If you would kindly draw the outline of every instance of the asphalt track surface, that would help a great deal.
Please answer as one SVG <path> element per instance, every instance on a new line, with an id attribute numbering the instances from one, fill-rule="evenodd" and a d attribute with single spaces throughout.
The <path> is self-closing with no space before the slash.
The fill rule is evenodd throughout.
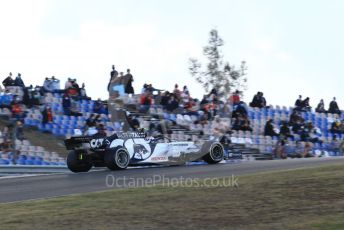
<path id="1" fill-rule="evenodd" d="M 319 166 L 339 163 L 344 164 L 344 157 L 335 157 L 333 158 L 301 159 L 262 161 L 254 161 L 238 163 L 232 163 L 212 165 L 178 166 L 171 167 L 139 168 L 135 168 L 122 171 L 118 171 L 112 172 L 105 169 L 83 173 L 76 174 L 72 173 L 45 175 L 25 177 L 4 178 L 0 179 L 0 203 L 14 202 L 27 200 L 48 198 L 68 195 L 85 193 L 119 188 L 130 187 L 133 180 L 139 181 L 150 181 L 155 180 L 155 183 L 159 184 L 159 180 L 172 180 L 172 178 L 184 179 L 189 178 L 196 179 L 213 178 L 256 173 L 261 172 Z"/>

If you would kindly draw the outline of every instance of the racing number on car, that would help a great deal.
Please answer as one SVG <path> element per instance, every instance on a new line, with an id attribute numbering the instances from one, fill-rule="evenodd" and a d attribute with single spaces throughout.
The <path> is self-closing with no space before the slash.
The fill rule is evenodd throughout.
<path id="1" fill-rule="evenodd" d="M 99 148 L 101 145 L 102 147 L 102 145 L 104 141 L 104 139 L 92 139 L 90 142 L 90 144 L 91 148 L 96 149 L 94 148 Z"/>

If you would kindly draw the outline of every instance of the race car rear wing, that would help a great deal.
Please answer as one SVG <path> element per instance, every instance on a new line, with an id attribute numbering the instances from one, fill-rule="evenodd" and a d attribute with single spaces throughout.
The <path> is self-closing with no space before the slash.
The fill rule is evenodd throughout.
<path id="1" fill-rule="evenodd" d="M 69 139 L 64 140 L 65 145 L 67 150 L 74 150 L 82 146 L 82 144 L 89 143 L 92 139 L 92 137 L 88 136 L 82 136 L 80 137 L 72 137 Z"/>

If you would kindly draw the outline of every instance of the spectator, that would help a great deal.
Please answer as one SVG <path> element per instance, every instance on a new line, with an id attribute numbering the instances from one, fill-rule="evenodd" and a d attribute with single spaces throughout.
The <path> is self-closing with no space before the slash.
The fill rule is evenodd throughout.
<path id="1" fill-rule="evenodd" d="M 21 121 L 17 121 L 16 124 L 15 131 L 15 135 L 16 139 L 23 141 L 25 139 L 24 134 L 24 130 L 23 125 Z"/>
<path id="2" fill-rule="evenodd" d="M 105 113 L 105 108 L 103 103 L 99 97 L 98 100 L 94 102 L 93 111 L 95 113 L 101 114 L 105 114 L 106 112 Z"/>
<path id="3" fill-rule="evenodd" d="M 295 108 L 298 109 L 302 108 L 302 95 L 299 95 L 299 97 L 296 101 L 295 104 Z"/>
<path id="4" fill-rule="evenodd" d="M 134 80 L 132 74 L 130 73 L 130 69 L 127 69 L 127 73 L 124 77 L 125 81 L 125 93 L 128 94 L 134 94 L 134 89 L 132 85 L 132 83 Z"/>
<path id="5" fill-rule="evenodd" d="M 287 137 L 285 138 L 290 138 L 294 139 L 294 137 L 291 133 L 290 129 L 287 122 L 286 121 L 282 121 L 282 124 L 280 128 L 280 133 L 279 131 L 280 138 Z"/>
<path id="6" fill-rule="evenodd" d="M 284 150 L 285 150 L 286 140 L 282 139 L 279 139 L 277 143 L 276 141 L 276 146 L 274 150 L 274 154 L 276 158 L 281 159 L 286 159 L 287 157 L 287 155 Z"/>
<path id="7" fill-rule="evenodd" d="M 96 135 L 99 139 L 100 136 L 100 138 L 103 137 L 103 138 L 107 137 L 106 129 L 105 129 L 104 125 L 100 123 L 101 124 L 98 124 L 96 128 L 97 128 L 97 132 Z"/>
<path id="8" fill-rule="evenodd" d="M 147 91 L 142 94 L 141 93 L 140 100 L 140 110 L 139 108 L 140 113 L 147 113 L 150 108 L 150 107 L 152 103 L 152 99 L 151 95 L 148 90 Z"/>
<path id="9" fill-rule="evenodd" d="M 51 90 L 52 88 L 53 92 L 58 93 L 60 93 L 61 89 L 60 88 L 60 80 L 56 78 L 54 77 L 56 76 L 52 76 L 51 81 Z"/>
<path id="10" fill-rule="evenodd" d="M 12 103 L 11 107 L 12 117 L 16 119 L 17 120 L 22 120 L 20 119 L 24 118 L 24 112 L 20 103 L 16 100 L 15 99 Z"/>
<path id="11" fill-rule="evenodd" d="M 160 104 L 163 108 L 164 109 L 166 109 L 166 107 L 169 101 L 170 95 L 171 94 L 167 91 L 162 94 Z"/>
<path id="12" fill-rule="evenodd" d="M 64 115 L 70 116 L 71 114 L 71 107 L 72 105 L 71 106 L 71 102 L 72 104 L 71 99 L 68 93 L 65 93 L 63 96 L 62 104 L 64 112 Z"/>
<path id="13" fill-rule="evenodd" d="M 173 112 L 179 108 L 179 101 L 178 96 L 174 95 L 176 94 L 171 94 L 173 95 L 170 95 L 170 98 L 168 103 L 166 107 L 166 110 L 169 112 Z"/>
<path id="14" fill-rule="evenodd" d="M 232 105 L 234 105 L 234 106 L 239 104 L 240 102 L 240 93 L 237 89 L 234 93 L 234 94 L 231 95 L 229 99 L 229 103 Z"/>
<path id="15" fill-rule="evenodd" d="M 51 92 L 49 93 L 53 92 L 53 89 L 51 80 L 47 77 L 46 79 L 45 77 L 45 80 L 43 84 L 43 88 L 44 92 Z"/>
<path id="16" fill-rule="evenodd" d="M 272 137 L 280 135 L 275 131 L 273 124 L 273 120 L 271 119 L 267 121 L 264 129 L 264 136 L 270 136 Z"/>
<path id="17" fill-rule="evenodd" d="M 12 77 L 12 73 L 10 72 L 8 77 L 4 79 L 4 81 L 2 83 L 5 88 L 10 86 L 14 86 L 15 82 Z"/>
<path id="18" fill-rule="evenodd" d="M 338 120 L 334 121 L 331 125 L 331 127 L 330 131 L 335 134 L 339 134 L 343 133 L 341 129 L 342 127 L 341 122 Z"/>
<path id="19" fill-rule="evenodd" d="M 68 78 L 65 84 L 65 90 L 69 90 L 67 89 L 72 88 L 72 79 L 70 78 Z"/>
<path id="20" fill-rule="evenodd" d="M 339 114 L 340 116 L 341 112 L 338 105 L 336 101 L 336 97 L 334 97 L 332 101 L 330 103 L 328 112 L 334 114 Z"/>
<path id="21" fill-rule="evenodd" d="M 150 94 L 153 94 L 153 92 L 158 91 L 159 92 L 164 90 L 157 89 L 152 86 L 152 84 L 148 84 L 146 88 L 146 90 L 148 90 Z"/>
<path id="22" fill-rule="evenodd" d="M 301 102 L 301 110 L 304 111 L 311 111 L 311 107 L 309 103 L 310 99 L 308 96 L 306 99 Z"/>
<path id="23" fill-rule="evenodd" d="M 16 86 L 24 88 L 25 86 L 25 85 L 21 77 L 21 75 L 19 72 L 18 74 L 14 81 L 14 86 Z"/>
<path id="24" fill-rule="evenodd" d="M 95 114 L 92 114 L 86 119 L 85 123 L 87 127 L 95 127 L 96 125 L 95 116 L 96 116 Z"/>
<path id="25" fill-rule="evenodd" d="M 251 107 L 263 108 L 266 107 L 266 102 L 265 97 L 264 97 L 262 92 L 257 92 L 257 93 L 254 97 L 251 103 L 250 104 Z"/>
<path id="26" fill-rule="evenodd" d="M 86 90 L 85 87 L 85 83 L 82 83 L 82 87 L 80 89 L 80 93 L 79 91 L 80 96 L 79 96 L 81 100 L 91 100 L 91 98 L 87 96 Z"/>
<path id="27" fill-rule="evenodd" d="M 130 128 L 134 131 L 138 131 L 140 128 L 140 123 L 136 117 L 132 117 L 134 116 L 131 114 L 130 114 L 126 116 L 127 120 L 128 123 Z"/>
<path id="28" fill-rule="evenodd" d="M 176 83 L 173 91 L 173 94 L 177 96 L 177 98 L 180 98 L 181 96 L 181 91 L 179 89 L 178 83 L 177 85 Z"/>
<path id="29" fill-rule="evenodd" d="M 324 102 L 324 101 L 325 100 L 321 99 L 317 106 L 318 107 L 314 110 L 318 113 L 326 113 Z"/>
<path id="30" fill-rule="evenodd" d="M 51 123 L 53 122 L 53 116 L 50 106 L 46 106 L 42 113 L 43 118 L 42 120 L 42 124 Z"/>
<path id="31" fill-rule="evenodd" d="M 112 71 L 110 73 L 110 78 L 107 89 L 108 89 L 109 92 L 110 89 L 110 84 L 113 83 L 118 76 L 118 72 L 115 70 L 115 66 L 113 64 L 112 67 Z"/>

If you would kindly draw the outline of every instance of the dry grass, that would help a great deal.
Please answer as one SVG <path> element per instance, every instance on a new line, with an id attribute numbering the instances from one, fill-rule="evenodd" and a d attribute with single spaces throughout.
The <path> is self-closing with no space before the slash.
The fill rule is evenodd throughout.
<path id="1" fill-rule="evenodd" d="M 123 189 L 43 200 L 0 205 L 0 229 L 125 229 L 260 229 L 264 230 L 283 229 L 316 229 L 327 230 L 344 229 L 344 165 L 329 166 L 309 169 L 293 170 L 242 176 L 238 177 L 239 187 L 184 188 L 186 187 L 168 188 L 160 186 L 149 188 Z"/>

